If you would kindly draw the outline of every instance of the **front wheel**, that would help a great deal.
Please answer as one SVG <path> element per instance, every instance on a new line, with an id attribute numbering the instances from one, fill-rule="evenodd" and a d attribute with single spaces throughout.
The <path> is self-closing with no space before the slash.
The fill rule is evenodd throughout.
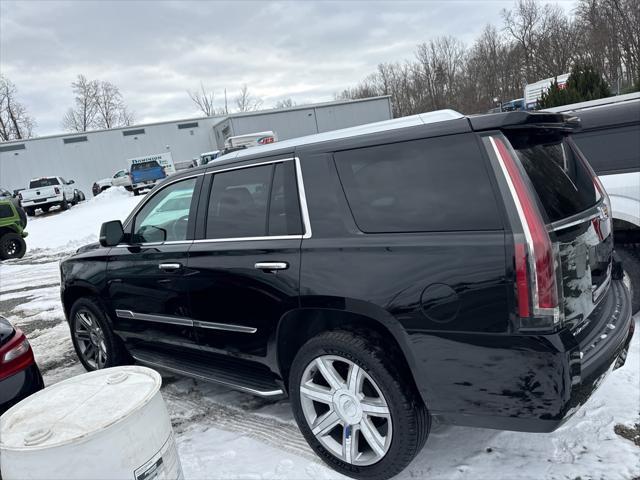
<path id="1" fill-rule="evenodd" d="M 16 233 L 10 232 L 0 237 L 0 259 L 4 260 L 11 259 L 22 258 L 26 251 L 26 244 L 22 236 Z"/>
<path id="2" fill-rule="evenodd" d="M 291 369 L 289 387 L 295 418 L 309 445 L 327 464 L 339 472 L 352 477 L 379 480 L 390 478 L 404 469 L 423 447 L 429 432 L 430 417 L 411 380 L 398 368 L 400 363 L 373 339 L 343 331 L 335 331 L 322 334 L 308 341 L 296 355 Z"/>
<path id="3" fill-rule="evenodd" d="M 91 371 L 125 364 L 129 363 L 130 359 L 119 338 L 113 333 L 101 303 L 95 298 L 81 298 L 74 303 L 71 309 L 69 319 L 72 342 L 77 355 L 86 370 Z"/>

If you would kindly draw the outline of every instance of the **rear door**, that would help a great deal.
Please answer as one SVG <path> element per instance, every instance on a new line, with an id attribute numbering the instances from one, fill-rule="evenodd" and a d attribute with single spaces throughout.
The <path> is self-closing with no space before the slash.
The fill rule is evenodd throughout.
<path id="1" fill-rule="evenodd" d="M 114 329 L 134 347 L 184 347 L 197 348 L 190 313 L 185 278 L 187 274 L 187 256 L 192 243 L 197 200 L 202 180 L 201 175 L 173 182 L 152 193 L 137 212 L 126 229 L 131 234 L 131 242 L 112 248 L 109 256 L 107 277 L 108 283 L 108 297 L 114 313 Z"/>
<path id="2" fill-rule="evenodd" d="M 284 313 L 298 306 L 300 258 L 300 246 L 304 231 L 302 225 L 295 160 L 291 158 L 280 158 L 255 165 L 250 165 L 212 172 L 209 176 L 209 195 L 204 195 L 198 215 L 202 229 L 190 252 L 189 265 L 189 291 L 196 335 L 203 349 L 210 352 L 227 354 L 264 362 L 268 343 L 275 334 L 278 322 Z"/>

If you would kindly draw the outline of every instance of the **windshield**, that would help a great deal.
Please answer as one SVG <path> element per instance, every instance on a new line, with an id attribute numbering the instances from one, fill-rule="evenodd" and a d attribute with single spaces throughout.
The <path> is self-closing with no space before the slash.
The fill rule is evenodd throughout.
<path id="1" fill-rule="evenodd" d="M 31 180 L 30 184 L 30 188 L 39 188 L 49 186 L 55 186 L 60 184 L 57 178 L 53 177 L 49 178 L 44 178 L 35 180 Z"/>
<path id="2" fill-rule="evenodd" d="M 520 160 L 538 195 L 540 202 L 548 217 L 548 221 L 552 223 L 579 213 L 595 205 L 599 199 L 590 172 L 582 162 L 574 150 L 575 146 L 565 137 L 557 135 L 549 135 L 528 133 L 524 134 L 509 135 L 510 141 L 517 152 Z"/>

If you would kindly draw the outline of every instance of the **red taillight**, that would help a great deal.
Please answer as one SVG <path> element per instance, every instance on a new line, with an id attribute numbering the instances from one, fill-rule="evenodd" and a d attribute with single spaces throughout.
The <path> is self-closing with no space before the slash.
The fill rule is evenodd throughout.
<path id="1" fill-rule="evenodd" d="M 521 295 L 520 287 L 529 289 L 525 282 L 529 278 L 526 271 L 526 262 L 518 268 L 519 258 L 521 263 L 523 251 L 517 252 L 521 248 L 527 251 L 531 273 L 534 285 L 532 290 L 534 314 L 558 316 L 558 293 L 552 245 L 543 220 L 538 208 L 512 155 L 503 140 L 497 136 L 490 139 L 496 153 L 508 176 L 508 181 L 512 191 L 526 240 L 526 250 L 522 244 L 516 248 L 516 271 L 518 291 L 519 309 L 521 317 L 525 313 L 530 313 L 528 304 L 525 309 L 521 303 L 526 299 L 528 303 L 528 296 Z"/>
<path id="2" fill-rule="evenodd" d="M 8 377 L 23 370 L 35 362 L 32 350 L 25 336 L 20 330 L 16 330 L 14 337 L 0 349 L 0 380 Z"/>
<path id="3" fill-rule="evenodd" d="M 60 193 L 60 189 L 58 187 L 54 187 L 55 194 L 59 195 Z"/>
<path id="4" fill-rule="evenodd" d="M 526 245 L 522 243 L 515 243 L 515 259 L 516 281 L 516 289 L 518 304 L 518 310 L 519 316 L 525 318 L 530 316 L 530 291 L 528 278 Z"/>

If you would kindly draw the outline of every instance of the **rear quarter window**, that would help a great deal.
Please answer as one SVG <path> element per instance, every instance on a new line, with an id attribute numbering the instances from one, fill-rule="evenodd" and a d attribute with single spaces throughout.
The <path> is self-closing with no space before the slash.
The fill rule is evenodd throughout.
<path id="1" fill-rule="evenodd" d="M 495 197 L 476 138 L 473 134 L 459 135 L 417 140 L 338 152 L 334 154 L 335 163 L 349 204 L 359 229 L 367 233 L 490 230 L 502 229 L 502 225 Z"/>

